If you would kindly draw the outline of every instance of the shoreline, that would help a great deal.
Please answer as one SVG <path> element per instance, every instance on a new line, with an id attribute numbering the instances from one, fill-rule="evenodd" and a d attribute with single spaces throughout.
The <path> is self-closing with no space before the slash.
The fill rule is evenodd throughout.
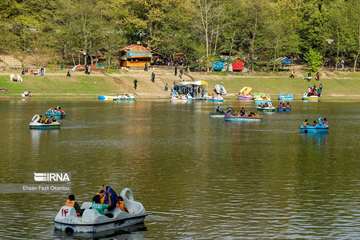
<path id="1" fill-rule="evenodd" d="M 74 74 L 71 78 L 67 78 L 62 72 L 50 72 L 43 76 L 38 76 L 24 75 L 22 83 L 10 82 L 8 73 L 0 72 L 0 89 L 7 89 L 6 93 L 0 91 L 0 99 L 12 99 L 21 98 L 21 93 L 27 90 L 31 91 L 34 99 L 52 98 L 81 99 L 95 99 L 100 95 L 114 95 L 126 93 L 134 94 L 137 99 L 157 99 L 166 100 L 170 99 L 170 90 L 174 83 L 182 80 L 189 81 L 188 77 L 181 79 L 174 75 L 172 71 L 156 70 L 156 78 L 155 82 L 150 82 L 150 76 L 151 72 L 146 72 L 138 70 L 105 74 L 99 73 L 88 75 L 78 72 Z M 275 101 L 279 93 L 292 93 L 297 100 L 301 99 L 302 95 L 309 85 L 318 84 L 320 83 L 315 81 L 307 82 L 300 75 L 293 79 L 289 79 L 288 74 L 284 73 L 275 73 L 235 74 L 195 72 L 190 75 L 196 80 L 206 81 L 208 84 L 208 91 L 210 96 L 215 84 L 223 84 L 228 92 L 228 96 L 224 96 L 226 100 L 236 100 L 236 95 L 242 87 L 247 86 L 253 88 L 253 92 L 263 92 L 269 94 Z M 351 100 L 356 101 L 360 100 L 360 73 L 343 72 L 329 74 L 324 72 L 325 77 L 321 81 L 324 86 L 323 96 L 320 99 L 327 100 Z M 133 87 L 133 80 L 138 80 L 138 87 L 135 91 Z M 164 92 L 164 88 L 167 83 L 169 90 Z"/>

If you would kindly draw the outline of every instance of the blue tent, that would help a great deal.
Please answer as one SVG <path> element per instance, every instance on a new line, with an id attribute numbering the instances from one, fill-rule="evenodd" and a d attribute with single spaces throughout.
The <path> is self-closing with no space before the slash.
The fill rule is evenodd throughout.
<path id="1" fill-rule="evenodd" d="M 223 70 L 224 66 L 225 65 L 223 61 L 219 60 L 217 61 L 215 61 L 212 65 L 212 67 L 213 71 L 217 71 L 218 72 Z"/>
<path id="2" fill-rule="evenodd" d="M 292 60 L 290 58 L 286 57 L 285 57 L 281 60 L 281 64 L 285 65 L 289 65 L 292 64 Z"/>

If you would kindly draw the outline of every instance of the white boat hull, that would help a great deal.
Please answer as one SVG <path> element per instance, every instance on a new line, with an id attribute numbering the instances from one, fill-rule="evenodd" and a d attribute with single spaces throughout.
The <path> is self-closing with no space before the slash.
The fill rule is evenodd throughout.
<path id="1" fill-rule="evenodd" d="M 121 230 L 130 226 L 136 225 L 142 223 L 144 223 L 145 217 L 148 215 L 144 214 L 142 215 L 134 216 L 127 218 L 119 219 L 115 219 L 117 220 L 107 222 L 95 224 L 76 224 L 66 223 L 54 221 L 55 225 L 55 229 L 58 230 L 63 231 L 67 233 L 95 233 L 111 231 Z"/>

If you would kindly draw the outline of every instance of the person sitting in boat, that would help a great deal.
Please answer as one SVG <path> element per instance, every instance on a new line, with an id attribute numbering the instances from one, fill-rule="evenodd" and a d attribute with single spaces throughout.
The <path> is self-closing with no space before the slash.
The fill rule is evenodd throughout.
<path id="1" fill-rule="evenodd" d="M 245 109 L 244 108 L 243 106 L 240 110 L 240 116 L 244 116 L 246 113 Z"/>
<path id="2" fill-rule="evenodd" d="M 326 126 L 327 128 L 328 124 L 327 118 L 323 118 L 322 122 L 324 126 Z"/>
<path id="3" fill-rule="evenodd" d="M 93 201 L 90 208 L 93 209 L 94 209 L 99 213 L 103 215 L 105 214 L 105 212 L 103 212 L 109 208 L 109 205 L 107 204 L 101 203 L 101 199 L 100 194 L 99 196 L 98 194 L 94 196 L 92 200 Z"/>
<path id="4" fill-rule="evenodd" d="M 252 112 L 251 111 L 248 115 L 248 117 L 255 117 L 256 115 L 256 113 Z"/>
<path id="5" fill-rule="evenodd" d="M 45 117 L 42 115 L 41 114 L 38 122 L 43 124 L 45 121 Z"/>
<path id="6" fill-rule="evenodd" d="M 318 124 L 316 120 L 314 120 L 312 125 L 315 127 L 316 125 L 317 127 L 317 123 Z"/>
<path id="7" fill-rule="evenodd" d="M 118 198 L 117 205 L 116 204 L 117 208 L 118 208 L 123 211 L 128 212 L 128 210 L 125 206 L 125 203 L 122 197 L 120 196 L 116 197 Z"/>
<path id="8" fill-rule="evenodd" d="M 75 209 L 78 216 L 79 215 L 80 215 L 81 210 L 80 206 L 75 200 L 75 195 L 71 194 L 70 194 L 67 199 L 65 203 L 65 204 L 67 207 L 71 207 Z"/>
<path id="9" fill-rule="evenodd" d="M 306 118 L 303 122 L 303 126 L 306 127 L 308 126 L 308 120 Z"/>
<path id="10" fill-rule="evenodd" d="M 218 105 L 216 108 L 216 112 L 219 113 L 224 113 L 224 110 L 222 106 Z"/>
<path id="11" fill-rule="evenodd" d="M 99 196 L 100 202 L 102 205 L 104 203 L 105 197 L 105 193 L 104 186 L 102 186 L 102 187 L 98 193 L 97 192 L 95 196 Z"/>
<path id="12" fill-rule="evenodd" d="M 105 196 L 104 203 L 109 205 L 109 210 L 116 208 L 116 205 L 118 200 L 117 198 L 117 194 L 114 189 L 110 186 L 106 186 L 105 189 Z"/>
<path id="13" fill-rule="evenodd" d="M 288 108 L 289 110 L 291 107 L 291 106 L 289 102 L 287 102 L 285 107 L 285 105 L 284 103 L 284 107 Z"/>

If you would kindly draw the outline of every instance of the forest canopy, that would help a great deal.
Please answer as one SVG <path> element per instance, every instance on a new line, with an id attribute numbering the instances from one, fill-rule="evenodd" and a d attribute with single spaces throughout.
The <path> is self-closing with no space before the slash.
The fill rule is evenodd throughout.
<path id="1" fill-rule="evenodd" d="M 207 65 L 221 55 L 236 56 L 245 59 L 251 65 L 263 61 L 270 62 L 282 56 L 288 56 L 299 61 L 305 61 L 306 55 L 310 50 L 316 50 L 323 57 L 325 66 L 337 66 L 342 59 L 355 68 L 360 54 L 360 0 L 355 0 L 1 0 L 0 5 L 0 52 L 6 53 L 43 54 L 54 56 L 54 61 L 69 63 L 74 56 L 83 51 L 93 54 L 101 50 L 109 60 L 115 58 L 119 49 L 128 44 L 139 42 L 151 48 L 153 52 L 165 58 L 171 59 L 174 53 L 184 53 L 189 61 Z"/>

